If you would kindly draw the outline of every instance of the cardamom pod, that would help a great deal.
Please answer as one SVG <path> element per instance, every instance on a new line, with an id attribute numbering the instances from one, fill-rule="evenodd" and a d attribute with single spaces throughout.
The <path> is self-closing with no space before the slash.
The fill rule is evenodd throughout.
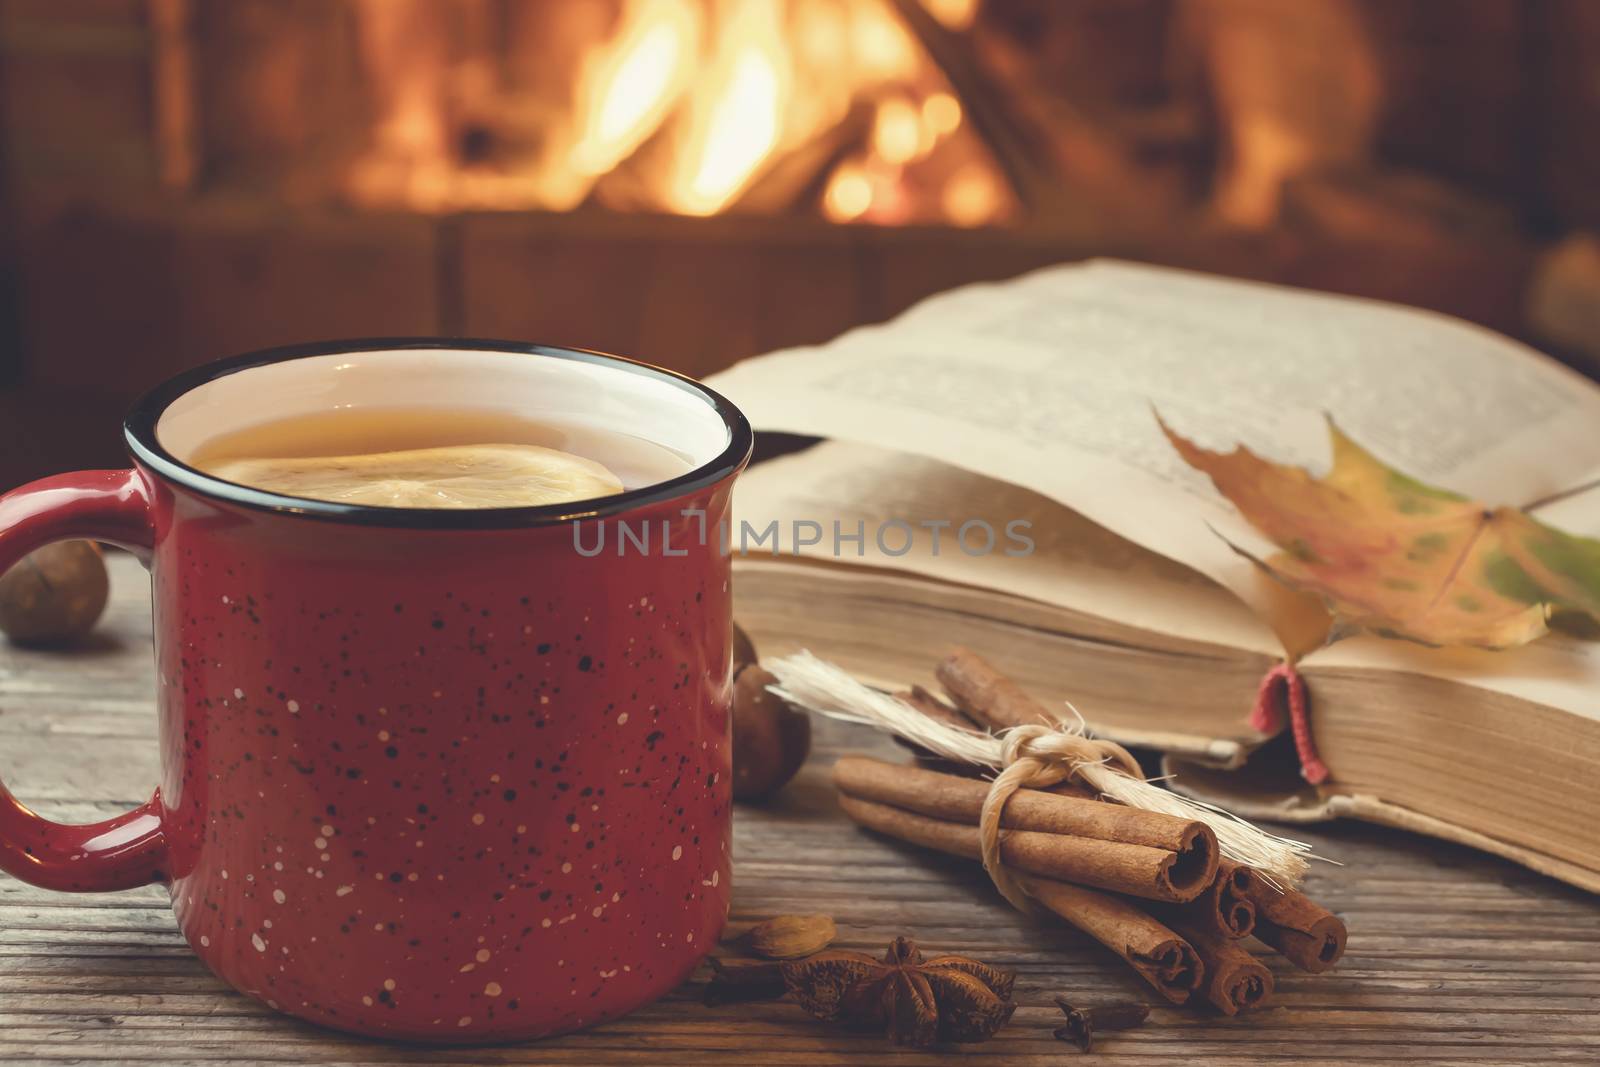
<path id="1" fill-rule="evenodd" d="M 820 914 L 778 916 L 760 923 L 747 932 L 744 937 L 746 945 L 753 954 L 769 959 L 787 960 L 801 958 L 825 949 L 837 937 L 837 929 L 831 917 Z"/>

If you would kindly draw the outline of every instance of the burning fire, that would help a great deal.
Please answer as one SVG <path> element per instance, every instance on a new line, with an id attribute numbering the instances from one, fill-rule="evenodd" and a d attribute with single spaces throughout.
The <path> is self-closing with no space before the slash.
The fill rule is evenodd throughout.
<path id="1" fill-rule="evenodd" d="M 726 206 L 775 151 L 783 130 L 785 106 L 792 92 L 793 74 L 782 36 L 781 14 L 777 0 L 745 0 L 721 27 L 707 74 L 696 84 L 664 191 L 666 206 L 680 214 L 712 215 Z"/>
<path id="2" fill-rule="evenodd" d="M 447 56 L 437 18 L 459 0 L 358 0 L 364 65 L 379 112 L 373 143 L 350 171 L 349 194 L 363 204 L 421 209 L 514 208 L 568 210 L 592 199 L 612 207 L 702 216 L 728 211 L 814 209 L 837 222 L 990 224 L 1015 211 L 1014 196 L 938 69 L 887 0 L 587 0 L 562 12 L 593 13 L 596 3 L 610 4 L 609 29 L 582 40 L 565 99 L 526 99 L 529 90 L 490 78 L 452 78 L 452 66 L 482 71 L 484 60 Z M 972 24 L 981 0 L 921 0 L 932 17 L 955 33 Z M 452 121 L 463 113 L 493 117 L 472 131 L 482 153 L 452 149 Z M 493 152 L 497 139 L 538 150 Z M 462 101 L 464 83 L 485 98 Z M 554 39 L 544 45 L 552 55 L 567 45 Z"/>
<path id="3" fill-rule="evenodd" d="M 611 170 L 634 151 L 658 127 L 689 85 L 696 44 L 701 31 L 699 8 L 686 0 L 661 0 L 632 7 L 612 44 L 591 54 L 580 77 L 578 123 L 582 133 L 570 157 L 571 166 L 581 174 L 595 178 Z"/>

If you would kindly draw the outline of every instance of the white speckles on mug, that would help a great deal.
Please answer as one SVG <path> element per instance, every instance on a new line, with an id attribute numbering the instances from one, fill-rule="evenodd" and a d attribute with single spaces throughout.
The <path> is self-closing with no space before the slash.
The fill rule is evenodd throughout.
<path id="1" fill-rule="evenodd" d="M 409 656 L 396 677 L 364 676 L 363 666 L 390 653 L 393 634 L 365 628 L 356 608 L 324 604 L 302 615 L 307 658 L 291 661 L 274 645 L 270 675 L 257 675 L 257 648 L 232 650 L 230 675 L 171 687 L 228 694 L 231 702 L 191 731 L 193 797 L 207 797 L 207 830 L 224 834 L 212 866 L 181 889 L 185 929 L 196 946 L 231 981 L 313 1020 L 392 1037 L 534 1035 L 598 1021 L 677 984 L 719 930 L 727 905 L 726 709 L 705 705 L 692 614 L 673 609 L 680 597 L 652 595 L 649 627 L 622 636 L 580 631 L 556 602 L 526 608 L 458 594 L 424 610 L 410 600 L 399 615 L 415 630 Z M 232 824 L 238 810 L 276 812 L 268 832 L 251 837 Z M 663 620 L 688 643 L 665 659 L 652 629 Z M 490 656 L 492 670 L 465 688 L 460 656 Z M 484 624 L 486 612 L 540 611 L 539 624 Z M 332 961 L 348 979 L 330 986 L 323 964 Z"/>

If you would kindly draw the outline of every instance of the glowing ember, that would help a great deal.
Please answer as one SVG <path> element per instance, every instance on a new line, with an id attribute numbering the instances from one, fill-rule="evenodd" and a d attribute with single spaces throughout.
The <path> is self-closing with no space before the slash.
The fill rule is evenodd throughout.
<path id="1" fill-rule="evenodd" d="M 970 163 L 959 171 L 943 189 L 943 205 L 949 220 L 960 226 L 971 227 L 981 225 L 991 220 L 1003 205 L 1006 193 L 997 174 L 991 169 Z"/>
<path id="2" fill-rule="evenodd" d="M 837 222 L 855 221 L 865 214 L 872 205 L 873 197 L 872 185 L 863 168 L 858 164 L 846 164 L 840 166 L 831 177 L 824 195 L 824 211 L 828 218 Z"/>

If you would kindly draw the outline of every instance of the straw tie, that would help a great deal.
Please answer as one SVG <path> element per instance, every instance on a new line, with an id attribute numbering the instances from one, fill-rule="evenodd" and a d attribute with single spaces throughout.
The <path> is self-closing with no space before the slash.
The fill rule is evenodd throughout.
<path id="1" fill-rule="evenodd" d="M 1030 900 L 1021 883 L 1005 868 L 1000 855 L 1001 818 L 1006 804 L 1020 788 L 1046 789 L 1078 775 L 1084 765 L 1115 766 L 1129 775 L 1142 780 L 1143 773 L 1134 757 L 1118 743 L 1069 733 L 1045 725 L 1021 725 L 1000 734 L 1003 769 L 991 783 L 981 811 L 979 826 L 983 866 L 1000 893 L 1019 910 L 1031 910 Z"/>

